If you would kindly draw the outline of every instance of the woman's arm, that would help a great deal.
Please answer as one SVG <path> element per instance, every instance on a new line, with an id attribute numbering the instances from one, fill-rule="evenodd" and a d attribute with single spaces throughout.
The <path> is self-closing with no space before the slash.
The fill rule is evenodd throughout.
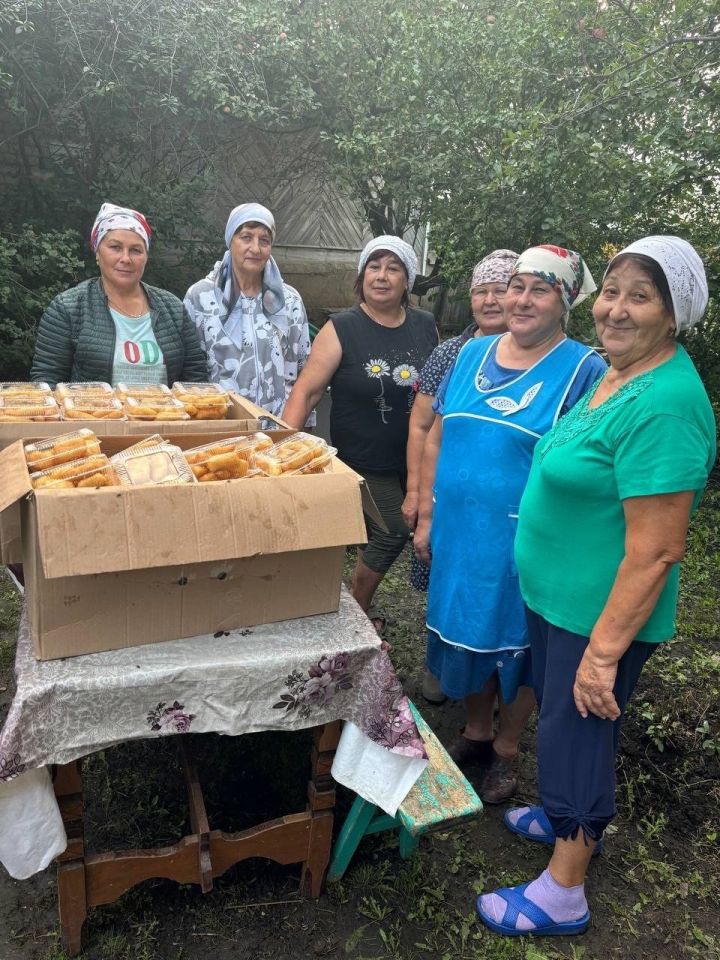
<path id="1" fill-rule="evenodd" d="M 410 418 L 407 448 L 407 474 L 406 495 L 401 509 L 404 521 L 410 530 L 414 529 L 418 519 L 420 475 L 424 447 L 428 434 L 432 428 L 435 417 L 433 409 L 434 397 L 418 392 L 415 398 Z"/>
<path id="2" fill-rule="evenodd" d="M 590 713 L 606 719 L 615 720 L 621 715 L 613 694 L 618 662 L 652 613 L 672 567 L 682 561 L 694 491 L 686 491 L 677 493 L 629 498 L 623 501 L 626 526 L 625 553 L 606 604 L 593 629 L 588 646 L 576 674 L 574 692 L 576 707 L 584 718 Z"/>
<path id="3" fill-rule="evenodd" d="M 59 298 L 55 298 L 48 306 L 42 316 L 38 328 L 33 359 L 29 378 L 36 382 L 47 382 L 53 388 L 60 382 L 70 381 L 75 350 L 72 338 L 72 328 L 70 316 Z"/>
<path id="4" fill-rule="evenodd" d="M 429 432 L 423 450 L 420 474 L 418 513 L 418 518 L 414 538 L 414 550 L 420 561 L 429 566 L 431 561 L 430 544 L 430 533 L 433 510 L 433 492 L 437 462 L 442 438 L 442 417 L 436 414 L 435 422 Z"/>
<path id="5" fill-rule="evenodd" d="M 306 422 L 311 411 L 318 403 L 340 364 L 342 357 L 342 348 L 332 321 L 327 321 L 316 337 L 306 364 L 299 375 L 282 414 L 282 418 L 294 429 L 302 429 Z"/>

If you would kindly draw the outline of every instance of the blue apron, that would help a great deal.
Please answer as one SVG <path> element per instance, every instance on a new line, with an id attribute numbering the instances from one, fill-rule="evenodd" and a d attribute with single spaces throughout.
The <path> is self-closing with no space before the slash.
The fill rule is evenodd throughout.
<path id="1" fill-rule="evenodd" d="M 427 616 L 427 628 L 445 642 L 475 652 L 519 651 L 528 647 L 526 620 L 513 555 L 519 503 L 528 477 L 535 444 L 556 422 L 579 367 L 590 351 L 586 346 L 566 338 L 534 365 L 497 388 L 484 381 L 483 368 L 495 355 L 500 336 L 470 340 L 461 351 L 447 388 L 443 406 L 443 434 L 435 481 L 435 501 L 431 532 L 432 559 Z"/>

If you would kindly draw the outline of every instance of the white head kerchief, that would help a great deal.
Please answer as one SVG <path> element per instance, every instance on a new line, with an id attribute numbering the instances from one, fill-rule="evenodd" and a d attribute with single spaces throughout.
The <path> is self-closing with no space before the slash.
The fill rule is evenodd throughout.
<path id="1" fill-rule="evenodd" d="M 625 254 L 641 254 L 655 261 L 661 268 L 667 280 L 674 308 L 676 334 L 697 324 L 704 314 L 708 301 L 708 288 L 705 271 L 702 261 L 692 245 L 682 238 L 671 235 L 657 235 L 643 238 L 630 244 L 618 253 L 608 265 L 606 275 L 616 258 Z"/>
<path id="2" fill-rule="evenodd" d="M 418 265 L 417 257 L 412 247 L 399 237 L 390 235 L 383 235 L 370 240 L 363 249 L 360 255 L 357 271 L 359 275 L 364 268 L 371 254 L 379 250 L 386 251 L 395 255 L 404 265 L 408 275 L 408 290 L 411 291 L 417 275 Z"/>

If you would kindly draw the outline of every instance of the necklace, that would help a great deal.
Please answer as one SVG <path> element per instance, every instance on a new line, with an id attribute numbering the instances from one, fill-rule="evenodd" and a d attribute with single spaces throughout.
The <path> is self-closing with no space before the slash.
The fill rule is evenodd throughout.
<path id="1" fill-rule="evenodd" d="M 142 309 L 140 313 L 129 312 L 125 307 L 118 303 L 108 296 L 108 303 L 115 307 L 117 310 L 125 316 L 131 319 L 138 319 L 144 316 L 148 313 L 148 308 L 147 306 Z"/>
<path id="2" fill-rule="evenodd" d="M 389 323 L 383 322 L 368 306 L 366 302 L 362 302 L 360 305 L 361 309 L 375 322 L 383 326 L 393 328 L 401 326 L 405 319 L 406 315 L 406 311 L 404 307 L 399 308 L 400 312 L 398 318 L 395 322 Z"/>

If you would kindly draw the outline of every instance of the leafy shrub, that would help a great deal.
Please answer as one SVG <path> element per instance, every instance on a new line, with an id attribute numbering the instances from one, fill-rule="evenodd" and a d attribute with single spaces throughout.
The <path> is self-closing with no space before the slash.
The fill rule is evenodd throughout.
<path id="1" fill-rule="evenodd" d="M 77 283 L 84 275 L 84 263 L 77 257 L 81 241 L 80 234 L 71 230 L 37 230 L 28 224 L 16 230 L 10 227 L 0 234 L 0 380 L 26 379 L 30 369 L 37 326 L 43 311 L 53 297 L 63 290 Z"/>

